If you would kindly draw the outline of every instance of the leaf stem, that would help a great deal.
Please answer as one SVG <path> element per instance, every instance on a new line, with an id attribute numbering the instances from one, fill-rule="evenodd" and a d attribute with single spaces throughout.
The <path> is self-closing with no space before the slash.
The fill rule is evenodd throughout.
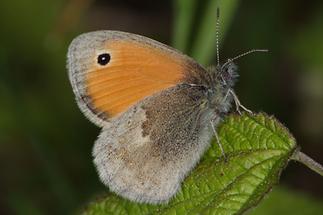
<path id="1" fill-rule="evenodd" d="M 299 162 L 303 164 L 309 168 L 322 176 L 323 176 L 323 166 L 315 161 L 311 158 L 305 154 L 298 150 L 292 155 L 291 159 L 292 159 Z"/>

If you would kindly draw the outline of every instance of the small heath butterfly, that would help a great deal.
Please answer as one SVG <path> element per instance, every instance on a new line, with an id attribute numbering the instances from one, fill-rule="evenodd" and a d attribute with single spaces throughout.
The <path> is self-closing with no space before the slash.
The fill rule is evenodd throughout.
<path id="1" fill-rule="evenodd" d="M 151 39 L 134 34 L 117 31 L 98 31 L 83 34 L 74 39 L 69 47 L 67 65 L 71 84 L 76 97 L 77 104 L 87 118 L 102 129 L 93 149 L 94 162 L 101 180 L 112 191 L 126 198 L 137 202 L 156 203 L 167 202 L 176 193 L 185 177 L 197 163 L 203 153 L 208 147 L 215 132 L 215 128 L 223 116 L 229 111 L 232 101 L 235 101 L 238 107 L 242 107 L 237 99 L 232 88 L 237 78 L 237 67 L 231 60 L 220 66 L 205 68 L 189 57 L 172 48 Z"/>

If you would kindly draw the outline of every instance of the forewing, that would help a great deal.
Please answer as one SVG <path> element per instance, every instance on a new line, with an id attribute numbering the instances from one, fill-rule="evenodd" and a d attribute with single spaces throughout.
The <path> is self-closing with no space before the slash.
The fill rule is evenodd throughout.
<path id="1" fill-rule="evenodd" d="M 139 101 L 158 92 L 174 86 L 180 83 L 187 82 L 193 72 L 204 69 L 190 58 L 165 45 L 151 39 L 137 35 L 116 31 L 98 31 L 81 35 L 73 40 L 69 48 L 68 55 L 68 67 L 70 80 L 72 84 L 78 105 L 88 118 L 96 124 L 101 125 L 112 118 L 117 116 Z M 110 61 L 105 65 L 99 65 L 97 57 L 104 52 L 110 55 Z"/>

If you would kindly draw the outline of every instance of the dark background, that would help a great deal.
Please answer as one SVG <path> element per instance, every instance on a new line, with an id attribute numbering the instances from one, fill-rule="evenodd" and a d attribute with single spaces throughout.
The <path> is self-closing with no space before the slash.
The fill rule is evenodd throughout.
<path id="1" fill-rule="evenodd" d="M 0 5 L 0 177 L 0 214 L 68 214 L 77 212 L 89 202 L 107 190 L 100 182 L 92 163 L 91 152 L 94 141 L 100 130 L 89 122 L 77 108 L 67 75 L 65 64 L 68 44 L 78 34 L 92 30 L 107 29 L 121 30 L 147 36 L 180 49 L 206 65 L 215 63 L 214 50 L 215 7 L 212 1 L 180 0 L 174 1 L 126 0 L 122 1 L 66 0 L 1 0 Z M 256 112 L 262 111 L 275 116 L 291 130 L 303 151 L 319 162 L 323 164 L 323 2 L 319 0 L 308 1 L 302 0 L 275 0 L 267 1 L 251 0 L 247 1 L 227 0 L 233 9 L 229 12 L 221 4 L 221 32 L 222 36 L 220 56 L 222 60 L 253 48 L 268 48 L 270 53 L 250 55 L 238 61 L 240 77 L 236 90 L 243 104 Z M 263 210 L 270 214 L 286 212 L 290 214 L 293 207 L 301 206 L 305 210 L 303 214 L 317 214 L 323 211 L 323 181 L 321 177 L 299 164 L 291 163 L 283 173 L 280 185 L 274 188 L 274 194 L 264 201 Z M 276 206 L 282 209 L 270 212 Z M 211 18 L 207 18 L 207 14 L 211 14 Z"/>

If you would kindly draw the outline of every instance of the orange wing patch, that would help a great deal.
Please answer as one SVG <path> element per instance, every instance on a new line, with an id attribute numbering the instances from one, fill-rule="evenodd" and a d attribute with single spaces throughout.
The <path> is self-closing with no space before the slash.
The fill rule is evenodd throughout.
<path id="1" fill-rule="evenodd" d="M 85 84 L 87 95 L 90 99 L 93 107 L 97 112 L 107 114 L 108 118 L 113 117 L 126 110 L 132 105 L 136 103 L 140 100 L 157 92 L 173 86 L 180 82 L 184 79 L 185 68 L 183 59 L 174 54 L 155 47 L 150 45 L 137 43 L 132 41 L 124 41 L 112 40 L 107 42 L 104 48 L 110 55 L 111 59 L 109 63 L 102 67 L 96 64 L 89 70 L 85 77 Z"/>

